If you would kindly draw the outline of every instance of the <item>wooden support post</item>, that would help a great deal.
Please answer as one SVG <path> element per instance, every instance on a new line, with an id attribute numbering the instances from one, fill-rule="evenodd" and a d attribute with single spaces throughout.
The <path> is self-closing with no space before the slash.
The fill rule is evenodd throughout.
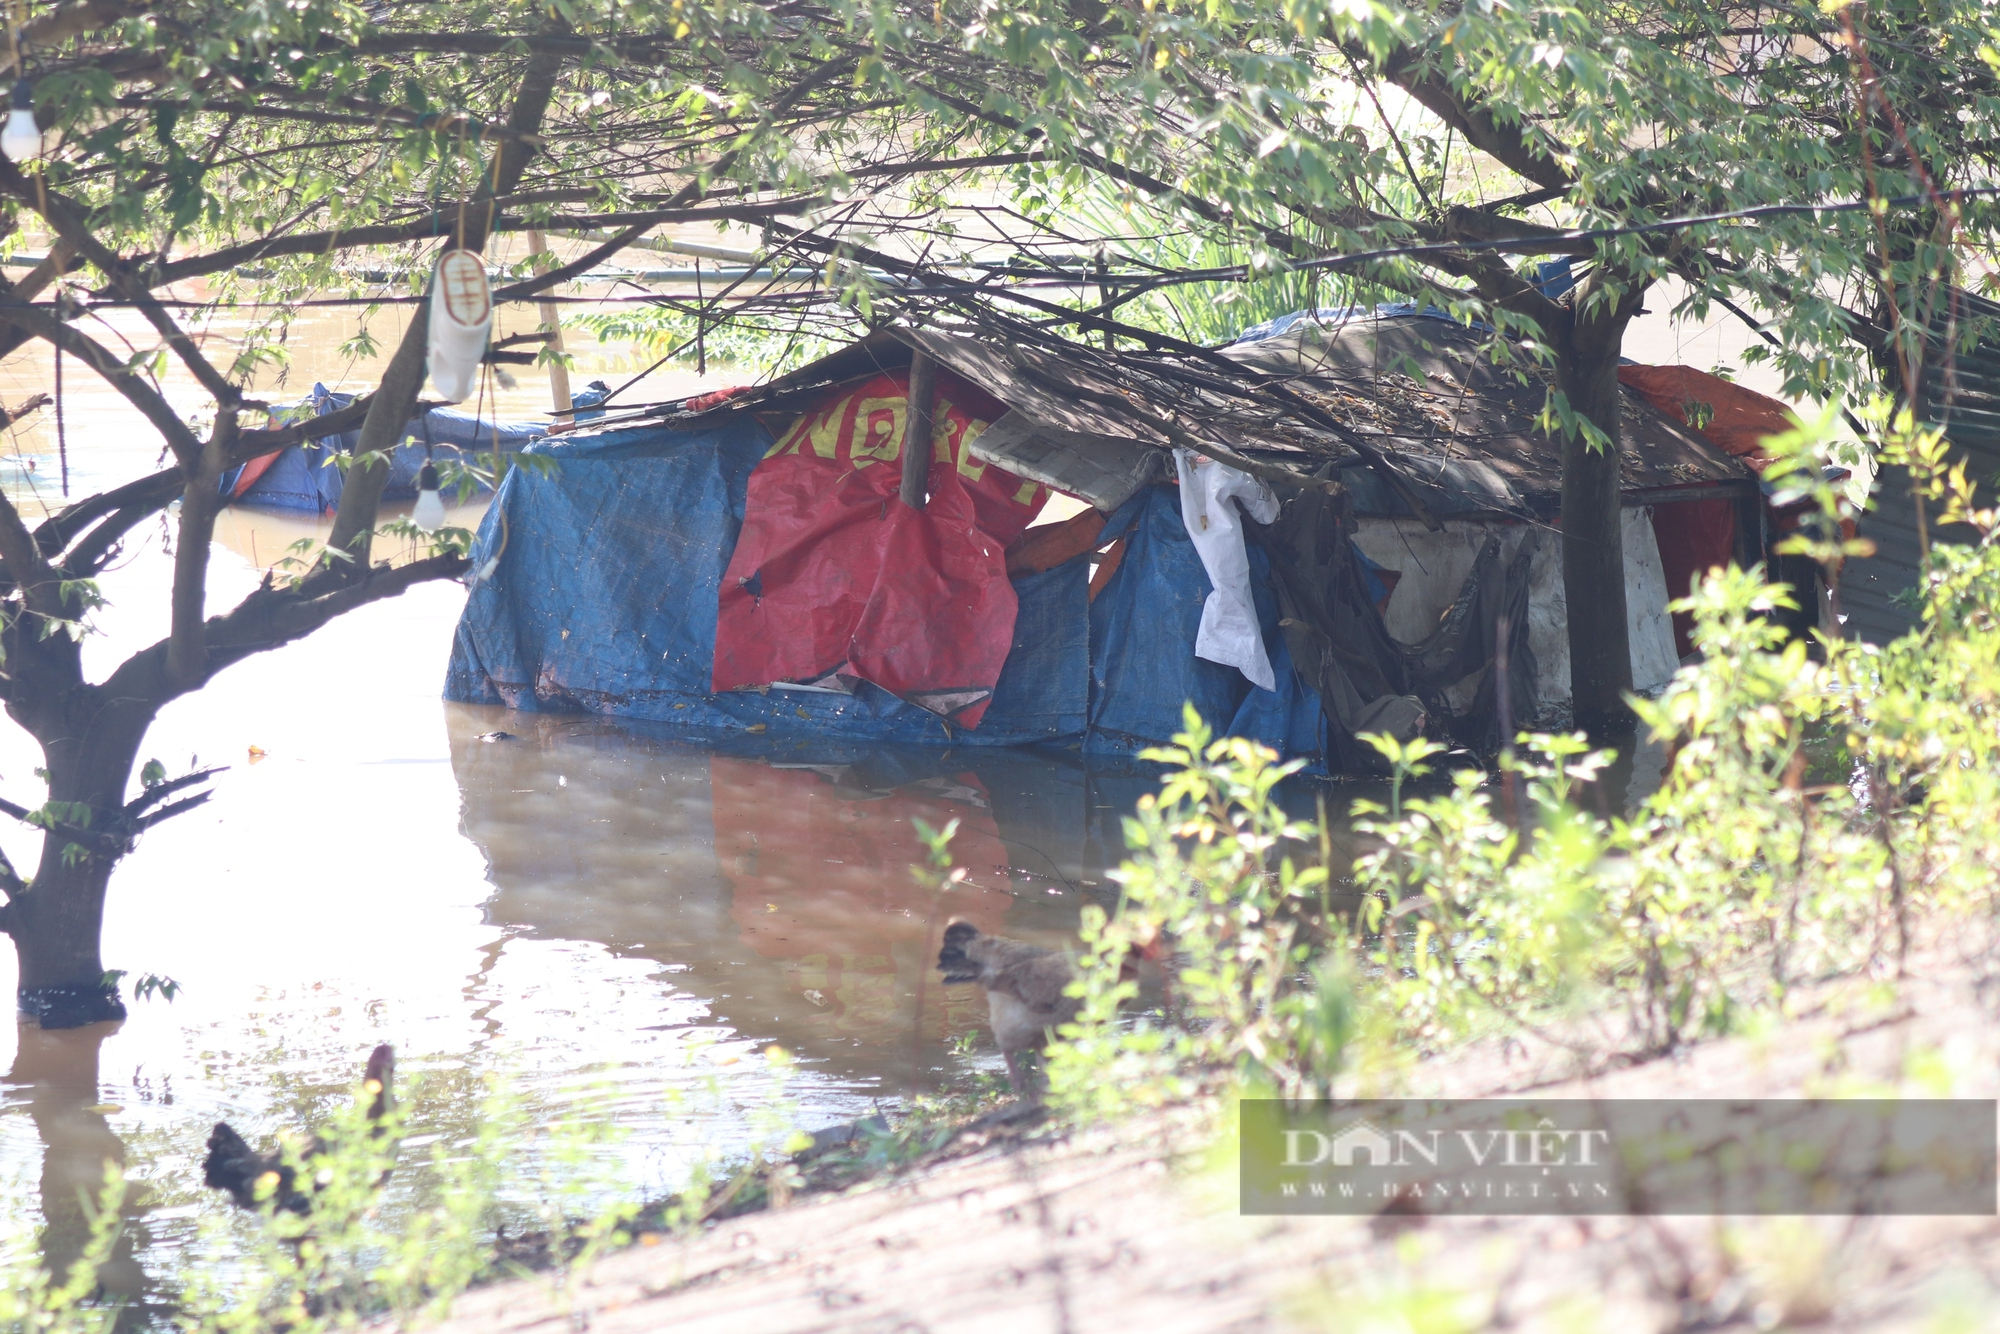
<path id="1" fill-rule="evenodd" d="M 1769 563 L 1768 536 L 1765 530 L 1765 509 L 1762 496 L 1755 481 L 1751 481 L 1735 502 L 1736 523 L 1735 560 L 1739 568 L 1747 571 L 1761 562 Z"/>
<path id="2" fill-rule="evenodd" d="M 935 361 L 920 351 L 914 353 L 910 369 L 905 432 L 902 444 L 902 469 L 900 495 L 902 503 L 920 510 L 926 502 L 928 474 L 932 458 L 935 398 Z"/>
<path id="3" fill-rule="evenodd" d="M 551 360 L 548 368 L 554 411 L 565 414 L 573 406 L 567 366 L 561 360 Z M 538 303 L 543 330 L 551 335 L 546 346 L 557 354 L 564 352 L 559 306 L 555 301 L 545 299 Z M 546 252 L 548 248 L 544 234 L 536 229 L 528 233 L 530 248 L 537 254 Z M 554 264 L 552 260 L 547 264 L 537 266 L 543 273 Z"/>
<path id="4" fill-rule="evenodd" d="M 1096 257 L 1094 266 L 1098 279 L 1099 306 L 1107 305 L 1112 298 L 1113 290 L 1112 284 L 1108 281 L 1108 265 L 1105 257 L 1101 251 Z M 1104 346 L 1107 351 L 1116 351 L 1116 333 L 1108 326 L 1104 332 Z"/>

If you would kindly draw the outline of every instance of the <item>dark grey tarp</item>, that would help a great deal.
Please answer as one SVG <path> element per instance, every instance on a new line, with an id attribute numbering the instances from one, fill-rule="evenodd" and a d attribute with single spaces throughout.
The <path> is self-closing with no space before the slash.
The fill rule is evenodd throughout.
<path id="1" fill-rule="evenodd" d="M 1387 733 L 1405 741 L 1422 730 L 1446 733 L 1458 743 L 1489 753 L 1502 741 L 1495 665 L 1502 627 L 1508 627 L 1508 691 L 1512 720 L 1523 725 L 1537 716 L 1536 664 L 1526 645 L 1528 583 L 1538 537 L 1531 531 L 1511 560 L 1503 560 L 1500 535 L 1491 536 L 1440 626 L 1420 644 L 1404 645 L 1389 635 L 1367 587 L 1365 570 L 1353 540 L 1354 516 L 1351 498 L 1310 488 L 1286 500 L 1272 526 L 1248 525 L 1249 532 L 1268 551 L 1290 655 L 1304 681 L 1318 693 L 1328 716 L 1328 768 L 1338 772 L 1373 772 L 1381 767 L 1380 755 L 1358 738 L 1367 733 Z M 1479 683 L 1467 708 L 1454 710 L 1446 697 L 1453 687 L 1476 675 Z"/>

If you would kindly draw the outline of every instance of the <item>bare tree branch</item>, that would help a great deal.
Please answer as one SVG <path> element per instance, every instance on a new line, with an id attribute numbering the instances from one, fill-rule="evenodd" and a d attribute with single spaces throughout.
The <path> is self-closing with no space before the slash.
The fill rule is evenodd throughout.
<path id="1" fill-rule="evenodd" d="M 89 366 L 138 409 L 161 434 L 177 458 L 188 459 L 198 455 L 202 444 L 159 393 L 143 382 L 138 373 L 98 343 L 62 321 L 48 309 L 21 300 L 4 278 L 0 278 L 0 320 L 59 346 Z"/>
<path id="2" fill-rule="evenodd" d="M 175 778 L 162 781 L 146 788 L 141 795 L 125 805 L 122 813 L 129 818 L 136 819 L 149 808 L 176 792 L 209 779 L 218 773 L 227 771 L 228 766 L 205 766 Z"/>
<path id="3" fill-rule="evenodd" d="M 104 696 L 155 708 L 200 686 L 227 666 L 303 637 L 350 610 L 400 594 L 421 583 L 461 577 L 470 566 L 466 557 L 448 554 L 429 557 L 399 567 L 378 566 L 344 582 L 340 576 L 321 572 L 296 587 L 282 586 L 269 579 L 228 613 L 209 619 L 205 627 L 203 672 L 192 684 L 181 685 L 169 678 L 166 668 L 170 640 L 162 640 L 129 656 L 99 687 Z"/>
<path id="4" fill-rule="evenodd" d="M 184 488 L 184 471 L 177 465 L 81 501 L 44 521 L 35 531 L 38 547 L 52 559 L 76 542 L 60 562 L 75 578 L 94 574 L 96 562 L 128 530 L 149 515 L 166 507 Z M 358 425 L 366 413 L 369 399 L 363 398 L 345 408 L 283 427 L 239 430 L 223 471 L 311 439 L 342 433 Z M 79 541 L 77 536 L 101 519 L 105 521 Z"/>
<path id="5" fill-rule="evenodd" d="M 31 300 L 56 280 L 80 265 L 81 260 L 65 242 L 57 240 L 38 264 L 19 280 L 12 283 L 13 294 L 20 300 Z"/>
<path id="6" fill-rule="evenodd" d="M 146 281 L 159 286 L 289 256 L 326 254 L 367 246 L 387 246 L 452 234 L 460 209 L 454 204 L 407 221 L 268 238 L 156 265 L 145 272 Z M 817 197 L 796 196 L 765 203 L 693 208 L 669 208 L 598 215 L 544 222 L 502 214 L 493 218 L 491 232 L 517 232 L 546 227 L 552 229 L 609 227 L 642 223 L 645 227 L 686 222 L 717 221 L 759 222 L 770 215 L 797 212 L 811 205 Z"/>
<path id="7" fill-rule="evenodd" d="M 1146 173 L 1124 165 L 1091 150 L 1071 147 L 1065 154 L 1092 170 L 1155 197 L 1170 199 L 1205 221 L 1220 224 L 1236 222 L 1223 207 Z M 1013 118 L 987 109 L 932 85 L 920 85 L 923 92 L 963 115 L 1036 139 L 1042 136 Z M 1267 244 L 1284 254 L 1296 257 L 1301 254 L 1301 245 L 1295 238 L 1277 228 L 1260 228 L 1260 232 Z"/>
<path id="8" fill-rule="evenodd" d="M 4 851 L 0 851 L 0 893 L 9 902 L 16 898 L 28 888 L 27 884 L 19 874 Z M 0 933 L 7 933 L 7 905 L 0 902 Z"/>
<path id="9" fill-rule="evenodd" d="M 27 609 L 40 615 L 54 619 L 67 619 L 67 612 L 59 585 L 60 576 L 43 556 L 13 503 L 0 493 L 0 565 L 4 565 L 7 574 L 23 592 Z"/>
<path id="10" fill-rule="evenodd" d="M 30 182 L 5 158 L 0 156 L 0 188 L 40 214 L 69 249 L 101 270 L 136 306 L 202 386 L 220 404 L 234 404 L 242 395 L 205 357 L 177 321 L 158 302 L 144 283 L 132 280 L 129 266 L 96 238 L 64 198 L 41 181 Z M 168 443 L 180 453 L 179 443 L 170 437 Z"/>
<path id="11" fill-rule="evenodd" d="M 215 794 L 211 791 L 204 791 L 161 808 L 132 822 L 132 830 L 135 834 L 207 803 Z"/>
<path id="12" fill-rule="evenodd" d="M 1542 130 L 1524 122 L 1503 123 L 1486 107 L 1462 99 L 1445 78 L 1426 62 L 1423 51 L 1404 46 L 1392 54 L 1382 69 L 1384 75 L 1477 147 L 1522 177 L 1546 189 L 1565 190 L 1573 184 L 1573 174 L 1560 162 L 1560 148 Z M 1364 68 L 1374 63 L 1366 52 L 1354 52 Z"/>
<path id="13" fill-rule="evenodd" d="M 127 840 L 115 831 L 95 830 L 63 821 L 35 818 L 39 813 L 12 801 L 0 797 L 0 813 L 37 827 L 94 850 L 123 851 Z"/>
<path id="14" fill-rule="evenodd" d="M 13 283 L 11 290 L 15 297 L 23 301 L 31 300 L 52 283 L 81 265 L 82 261 L 59 239 L 40 262 L 19 280 Z M 18 327 L 0 327 L 0 359 L 9 355 L 35 336 L 28 331 Z M 0 277 L 0 294 L 7 290 L 5 279 Z"/>
<path id="15" fill-rule="evenodd" d="M 16 52 L 56 45 L 70 38 L 101 29 L 118 20 L 143 13 L 148 6 L 138 3 L 126 3 L 121 0 L 82 0 L 78 3 L 60 7 L 21 26 L 13 41 L 0 55 L 0 69 L 17 69 Z"/>
<path id="16" fill-rule="evenodd" d="M 207 572 L 216 515 L 221 505 L 220 478 L 236 430 L 237 414 L 233 404 L 224 404 L 194 466 L 188 470 L 183 492 L 171 601 L 171 626 L 166 663 L 167 676 L 181 690 L 191 689 L 205 678 L 205 597 Z"/>

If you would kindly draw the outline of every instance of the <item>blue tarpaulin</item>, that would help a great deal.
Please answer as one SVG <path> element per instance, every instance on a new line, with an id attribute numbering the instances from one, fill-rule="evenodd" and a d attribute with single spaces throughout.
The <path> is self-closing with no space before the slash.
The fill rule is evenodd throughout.
<path id="1" fill-rule="evenodd" d="M 1163 484 L 1139 491 L 1108 520 L 1100 539 L 1126 538 L 1128 548 L 1117 572 L 1091 606 L 1092 699 L 1087 753 L 1130 755 L 1146 747 L 1165 744 L 1182 728 L 1182 703 L 1190 701 L 1215 733 L 1256 737 L 1288 757 L 1317 757 L 1324 753 L 1319 697 L 1299 680 L 1278 625 L 1277 599 L 1265 552 L 1254 543 L 1248 547 L 1253 597 L 1279 688 L 1274 692 L 1254 687 L 1238 670 L 1195 657 L 1193 647 L 1211 583 L 1183 523 L 1178 488 Z"/>
<path id="2" fill-rule="evenodd" d="M 853 695 L 791 689 L 710 693 L 718 591 L 741 525 L 748 477 L 773 440 L 746 414 L 703 432 L 640 428 L 530 447 L 556 467 L 511 469 L 478 534 L 473 568 L 499 556 L 494 573 L 471 592 L 457 632 L 446 687 L 448 699 L 545 712 L 583 712 L 666 722 L 695 735 L 995 746 L 1066 743 L 1096 754 L 1125 755 L 1172 738 L 1188 699 L 1219 729 L 1258 737 L 1292 755 L 1316 758 L 1323 750 L 1318 698 L 1301 685 L 1277 628 L 1276 601 L 1262 550 L 1250 548 L 1257 603 L 1281 689 L 1274 693 L 1253 688 L 1238 671 L 1194 658 L 1192 646 L 1209 583 L 1181 521 L 1176 488 L 1144 489 L 1111 518 L 1104 537 L 1128 536 L 1125 560 L 1093 605 L 1088 598 L 1088 556 L 1013 581 L 1019 604 L 1013 645 L 981 725 L 966 731 L 862 681 Z"/>
<path id="3" fill-rule="evenodd" d="M 1257 343 L 1283 335 L 1303 324 L 1317 325 L 1333 331 L 1358 320 L 1418 317 L 1459 323 L 1458 317 L 1432 304 L 1419 309 L 1414 302 L 1404 301 L 1365 306 L 1329 307 L 1297 310 L 1262 322 L 1237 335 L 1233 345 Z M 1553 284 L 1568 277 L 1569 260 L 1541 265 L 1536 282 Z M 1570 281 L 1562 285 L 1542 289 L 1550 296 L 1557 296 L 1575 284 Z M 1491 327 L 1472 320 L 1466 327 L 1487 331 Z"/>

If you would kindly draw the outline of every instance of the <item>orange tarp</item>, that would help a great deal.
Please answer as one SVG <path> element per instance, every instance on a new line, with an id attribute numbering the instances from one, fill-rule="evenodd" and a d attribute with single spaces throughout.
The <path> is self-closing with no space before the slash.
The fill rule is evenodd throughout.
<path id="1" fill-rule="evenodd" d="M 1760 447 L 1763 438 L 1794 430 L 1793 412 L 1786 403 L 1688 366 L 1631 366 L 1619 367 L 1618 381 L 1634 390 L 1651 405 L 1688 426 L 1705 417 L 1704 423 L 1695 429 L 1713 445 L 1757 468 L 1769 458 Z"/>
<path id="2" fill-rule="evenodd" d="M 1105 517 L 1092 507 L 1062 521 L 1026 528 L 1006 549 L 1006 568 L 1009 575 L 1043 572 L 1094 549 L 1105 524 Z"/>

